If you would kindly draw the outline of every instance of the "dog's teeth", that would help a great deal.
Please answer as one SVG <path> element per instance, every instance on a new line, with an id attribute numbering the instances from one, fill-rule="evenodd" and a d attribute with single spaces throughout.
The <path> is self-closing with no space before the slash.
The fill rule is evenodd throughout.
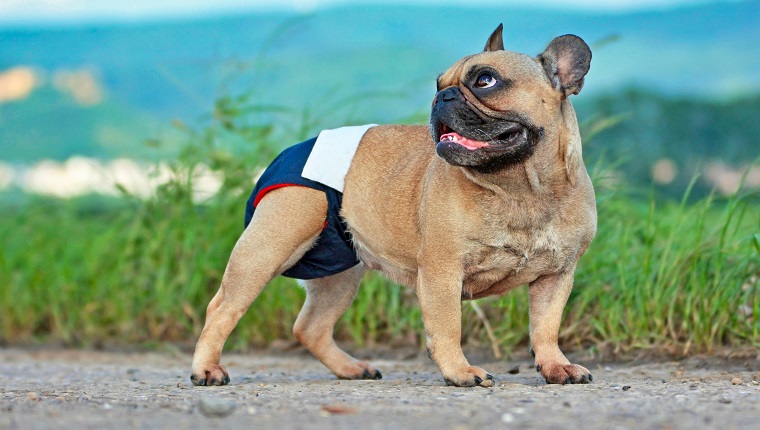
<path id="1" fill-rule="evenodd" d="M 441 135 L 440 141 L 456 142 L 460 142 L 462 137 L 455 133 L 449 133 L 442 136 Z"/>

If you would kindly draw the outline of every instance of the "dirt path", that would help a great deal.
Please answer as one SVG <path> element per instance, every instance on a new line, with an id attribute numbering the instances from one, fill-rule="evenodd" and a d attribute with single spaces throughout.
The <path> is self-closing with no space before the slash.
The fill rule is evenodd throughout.
<path id="1" fill-rule="evenodd" d="M 494 389 L 446 387 L 434 365 L 425 358 L 371 361 L 384 373 L 383 381 L 338 381 L 311 356 L 292 352 L 279 358 L 272 355 L 225 355 L 233 382 L 227 387 L 192 387 L 188 379 L 191 356 L 183 354 L 126 353 L 56 350 L 39 351 L 0 349 L 0 373 L 5 378 L 0 389 L 0 429 L 91 428 L 270 428 L 274 429 L 333 428 L 360 429 L 385 428 L 444 429 L 495 428 L 625 428 L 692 429 L 702 428 L 741 429 L 758 428 L 760 421 L 760 385 L 752 382 L 752 374 L 760 370 L 760 358 L 727 364 L 715 359 L 649 364 L 598 364 L 581 358 L 579 362 L 593 370 L 594 382 L 588 385 L 550 386 L 538 378 L 528 359 L 480 363 L 498 378 Z M 210 416 L 205 410 L 215 407 L 231 408 L 227 417 Z M 732 378 L 741 378 L 742 384 L 732 385 Z M 518 366 L 517 375 L 508 371 Z"/>

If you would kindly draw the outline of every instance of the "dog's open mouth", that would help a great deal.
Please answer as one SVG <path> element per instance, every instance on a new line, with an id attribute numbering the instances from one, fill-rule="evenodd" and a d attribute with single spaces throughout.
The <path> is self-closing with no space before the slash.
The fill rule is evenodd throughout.
<path id="1" fill-rule="evenodd" d="M 451 132 L 442 135 L 440 141 L 451 141 L 456 143 L 470 150 L 474 150 L 480 148 L 487 147 L 489 144 L 486 142 L 474 140 L 464 137 L 459 134 L 455 132 Z"/>
<path id="2" fill-rule="evenodd" d="M 471 151 L 492 146 L 510 146 L 518 141 L 523 137 L 527 137 L 527 131 L 525 127 L 515 123 L 514 126 L 490 139 L 482 140 L 477 140 L 472 138 L 466 137 L 450 128 L 441 122 L 439 129 L 439 143 L 444 142 L 451 142 L 459 145 Z"/>

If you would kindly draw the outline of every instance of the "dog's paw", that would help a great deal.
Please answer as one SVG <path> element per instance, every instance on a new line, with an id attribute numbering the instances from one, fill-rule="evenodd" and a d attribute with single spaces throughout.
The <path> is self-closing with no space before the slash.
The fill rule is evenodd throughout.
<path id="1" fill-rule="evenodd" d="M 483 369 L 475 366 L 467 366 L 454 373 L 444 373 L 444 379 L 447 385 L 462 387 L 472 387 L 477 386 L 486 387 L 490 387 L 494 386 L 494 377 Z"/>
<path id="2" fill-rule="evenodd" d="M 589 371 L 583 366 L 572 364 L 537 364 L 536 369 L 545 379 L 548 384 L 586 384 L 593 381 L 593 377 Z"/>
<path id="3" fill-rule="evenodd" d="M 355 361 L 342 367 L 333 372 L 341 379 L 373 379 L 377 380 L 382 378 L 382 373 L 365 362 L 359 361 Z"/>
<path id="4" fill-rule="evenodd" d="M 193 385 L 200 386 L 216 386 L 227 385 L 230 381 L 229 375 L 224 366 L 216 364 L 218 365 L 210 365 L 201 370 L 193 372 L 190 378 Z"/>

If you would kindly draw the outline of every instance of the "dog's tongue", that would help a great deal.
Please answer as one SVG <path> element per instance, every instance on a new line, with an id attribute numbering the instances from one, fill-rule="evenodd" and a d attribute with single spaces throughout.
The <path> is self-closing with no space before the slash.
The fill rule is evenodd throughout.
<path id="1" fill-rule="evenodd" d="M 441 141 L 451 141 L 456 143 L 464 147 L 469 150 L 473 150 L 489 146 L 488 143 L 469 139 L 455 132 L 451 132 L 453 133 L 448 133 L 441 136 Z"/>

